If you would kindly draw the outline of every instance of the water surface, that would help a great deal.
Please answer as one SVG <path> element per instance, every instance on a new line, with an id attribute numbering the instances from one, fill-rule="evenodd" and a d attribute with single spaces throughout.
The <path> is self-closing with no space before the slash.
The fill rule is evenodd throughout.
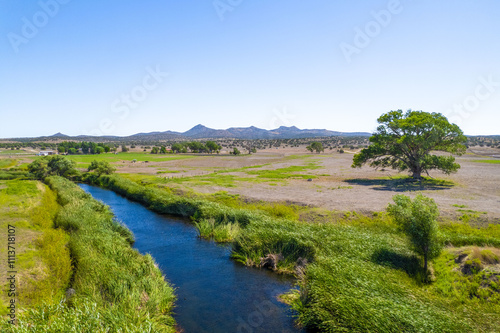
<path id="1" fill-rule="evenodd" d="M 143 254 L 150 253 L 157 263 L 169 282 L 176 288 L 177 299 L 174 318 L 186 333 L 220 332 L 303 332 L 294 327 L 292 313 L 287 306 L 277 301 L 276 296 L 292 288 L 292 280 L 269 271 L 246 267 L 230 260 L 230 248 L 210 241 L 199 239 L 195 228 L 189 223 L 181 219 L 157 214 L 137 203 L 120 196 L 111 191 L 81 183 L 80 187 L 97 199 L 110 206 L 117 219 L 124 223 L 135 235 L 134 247 Z"/>

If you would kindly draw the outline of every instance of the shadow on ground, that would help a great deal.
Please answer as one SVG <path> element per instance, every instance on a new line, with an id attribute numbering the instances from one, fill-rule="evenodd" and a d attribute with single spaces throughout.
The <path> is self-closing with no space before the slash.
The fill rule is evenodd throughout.
<path id="1" fill-rule="evenodd" d="M 405 178 L 400 178 L 364 179 L 360 178 L 343 180 L 350 184 L 368 186 L 372 187 L 372 189 L 382 191 L 390 191 L 401 192 L 412 191 L 435 190 L 446 190 L 452 188 L 455 184 L 450 181 L 428 178 L 424 178 L 420 181 L 416 181 L 409 177 Z"/>
<path id="2" fill-rule="evenodd" d="M 412 278 L 418 278 L 418 274 L 421 270 L 420 260 L 414 255 L 410 256 L 397 253 L 392 250 L 388 249 L 378 249 L 372 256 L 372 261 L 380 265 L 404 271 Z"/>

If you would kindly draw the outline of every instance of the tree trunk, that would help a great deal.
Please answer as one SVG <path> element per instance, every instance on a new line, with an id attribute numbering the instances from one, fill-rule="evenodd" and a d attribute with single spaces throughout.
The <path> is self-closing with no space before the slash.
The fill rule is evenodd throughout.
<path id="1" fill-rule="evenodd" d="M 424 253 L 424 274 L 428 275 L 427 274 L 428 270 L 428 262 L 427 253 Z"/>
<path id="2" fill-rule="evenodd" d="M 415 167 L 413 168 L 412 169 L 412 173 L 413 171 L 412 178 L 415 180 L 419 180 L 423 177 L 421 177 L 422 169 L 419 167 Z"/>

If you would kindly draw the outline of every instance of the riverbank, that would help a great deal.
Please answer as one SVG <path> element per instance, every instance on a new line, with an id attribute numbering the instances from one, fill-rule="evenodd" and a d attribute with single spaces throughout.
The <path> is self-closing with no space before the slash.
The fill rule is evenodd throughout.
<path id="1" fill-rule="evenodd" d="M 233 257 L 248 265 L 267 266 L 278 271 L 292 273 L 299 279 L 300 292 L 293 291 L 284 297 L 299 314 L 298 322 L 306 327 L 323 332 L 333 332 L 341 330 L 399 332 L 426 332 L 430 331 L 451 332 L 494 332 L 500 319 L 499 298 L 495 283 L 488 285 L 478 292 L 477 283 L 484 276 L 493 276 L 485 270 L 471 277 L 464 278 L 453 255 L 456 246 L 482 246 L 499 244 L 499 231 L 494 225 L 480 230 L 461 225 L 450 225 L 443 228 L 442 238 L 449 246 L 435 262 L 434 273 L 437 279 L 435 283 L 428 285 L 420 283 L 419 260 L 410 249 L 405 239 L 383 213 L 372 218 L 359 215 L 350 217 L 336 223 L 307 223 L 296 220 L 275 218 L 265 211 L 239 209 L 203 199 L 182 197 L 152 186 L 147 187 L 116 176 L 103 176 L 95 180 L 98 184 L 142 204 L 159 213 L 190 217 L 197 223 L 209 223 L 216 229 L 230 224 L 239 226 L 238 232 L 233 235 Z"/>
<path id="2" fill-rule="evenodd" d="M 130 200 L 110 190 L 85 184 L 78 185 L 93 197 L 109 206 L 116 218 L 125 224 L 135 235 L 134 247 L 141 253 L 148 253 L 153 257 L 158 266 L 174 287 L 177 298 L 174 317 L 183 332 L 190 333 L 240 332 L 267 333 L 271 332 L 290 333 L 301 333 L 301 329 L 294 326 L 293 312 L 288 305 L 281 303 L 278 297 L 293 288 L 294 279 L 290 277 L 263 269 L 250 268 L 230 260 L 231 244 L 217 244 L 212 241 L 199 238 L 196 228 L 188 219 L 158 214 L 148 209 L 141 204 Z"/>
<path id="3" fill-rule="evenodd" d="M 47 177 L 46 182 L 57 195 L 57 201 L 60 206 L 54 222 L 55 230 L 63 230 L 69 234 L 68 247 L 73 266 L 72 275 L 64 298 L 44 303 L 19 314 L 18 325 L 14 326 L 4 323 L 2 329 L 6 332 L 107 332 L 111 331 L 144 332 L 175 332 L 175 323 L 171 315 L 175 298 L 172 287 L 166 282 L 150 255 L 141 255 L 131 247 L 133 236 L 129 230 L 114 220 L 111 212 L 105 205 L 93 199 L 75 184 L 61 177 Z"/>

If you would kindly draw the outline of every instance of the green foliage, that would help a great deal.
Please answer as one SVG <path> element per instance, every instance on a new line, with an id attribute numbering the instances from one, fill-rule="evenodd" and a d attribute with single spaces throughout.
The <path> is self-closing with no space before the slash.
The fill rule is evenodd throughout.
<path id="1" fill-rule="evenodd" d="M 65 177 L 70 178 L 78 174 L 78 172 L 75 168 L 75 162 L 61 155 L 52 156 L 44 157 L 37 159 L 28 165 L 28 171 L 33 174 L 35 178 L 39 179 L 43 179 L 48 176 L 52 175 Z"/>
<path id="2" fill-rule="evenodd" d="M 235 147 L 232 152 L 233 155 L 240 155 L 241 153 L 239 149 Z"/>
<path id="3" fill-rule="evenodd" d="M 209 218 L 211 219 L 203 219 L 194 223 L 198 231 L 199 237 L 209 239 L 213 239 L 217 242 L 222 243 L 226 242 L 230 242 L 234 240 L 240 231 L 240 226 L 236 223 L 216 223 L 215 219 Z"/>
<path id="4" fill-rule="evenodd" d="M 21 171 L 1 170 L 0 171 L 0 180 L 7 180 L 20 179 L 24 179 L 29 178 L 29 176 L 28 172 Z"/>
<path id="5" fill-rule="evenodd" d="M 475 228 L 465 223 L 448 222 L 440 224 L 440 233 L 441 243 L 452 246 L 466 246 L 470 245 L 485 246 L 491 246 L 500 247 L 500 224 L 490 224 L 485 228 Z"/>
<path id="6" fill-rule="evenodd" d="M 94 171 L 97 176 L 100 176 L 104 174 L 107 175 L 112 174 L 116 169 L 115 167 L 111 166 L 109 162 L 101 160 L 101 161 L 93 160 L 88 168 L 88 172 Z"/>
<path id="7" fill-rule="evenodd" d="M 390 112 L 379 117 L 377 121 L 381 125 L 377 128 L 377 132 L 370 137 L 371 145 L 354 156 L 352 167 L 360 167 L 369 161 L 371 167 L 391 167 L 398 170 L 411 172 L 413 178 L 417 179 L 421 177 L 421 173 L 436 169 L 448 174 L 455 172 L 460 168 L 453 156 L 443 156 L 431 155 L 430 151 L 443 151 L 460 155 L 464 153 L 466 148 L 464 144 L 467 140 L 458 126 L 450 123 L 443 115 L 436 113 L 428 113 L 420 111 L 409 111 L 404 114 L 401 110 Z"/>
<path id="8" fill-rule="evenodd" d="M 53 220 L 58 210 L 55 194 L 45 186 L 34 181 L 20 180 L 4 182 L 7 187 L 0 190 L 0 212 L 2 216 L 0 224 L 2 230 L 7 229 L 7 224 L 15 225 L 18 238 L 15 246 L 17 255 L 16 263 L 18 270 L 18 301 L 25 309 L 45 302 L 51 303 L 60 299 L 68 285 L 71 275 L 71 262 L 68 246 L 69 236 L 62 230 L 54 228 Z M 4 314 L 3 305 L 0 314 Z M 2 214 L 7 210 L 9 214 Z M 0 295 L 1 300 L 4 295 Z"/>
<path id="9" fill-rule="evenodd" d="M 87 142 L 83 141 L 79 142 L 73 141 L 65 141 L 57 144 L 57 150 L 61 153 L 67 152 L 71 155 L 78 154 L 80 149 L 83 154 L 99 154 L 106 153 L 110 151 L 110 147 L 103 143 Z"/>
<path id="10" fill-rule="evenodd" d="M 0 159 L 0 169 L 6 169 L 15 166 L 17 164 L 17 160 L 13 159 Z"/>
<path id="11" fill-rule="evenodd" d="M 318 142 L 314 141 L 316 142 L 313 142 L 305 148 L 310 151 L 312 151 L 310 152 L 316 151 L 317 153 L 324 152 L 324 149 L 322 143 Z"/>
<path id="12" fill-rule="evenodd" d="M 142 256 L 130 246 L 132 235 L 126 228 L 114 220 L 111 212 L 108 207 L 93 199 L 76 185 L 60 177 L 48 177 L 47 181 L 50 187 L 57 192 L 59 203 L 63 206 L 56 218 L 56 226 L 70 233 L 69 249 L 74 263 L 74 272 L 71 284 L 76 293 L 69 301 L 58 306 L 43 306 L 24 315 L 20 318 L 21 327 L 26 328 L 27 323 L 35 323 L 40 327 L 46 326 L 55 327 L 69 327 L 74 324 L 83 327 L 88 324 L 97 331 L 164 332 L 174 332 L 174 322 L 171 316 L 174 298 L 173 290 L 165 281 L 160 270 L 156 266 L 150 255 Z M 94 310 L 88 312 L 88 306 Z M 52 326 L 54 322 L 61 326 Z"/>
<path id="13" fill-rule="evenodd" d="M 229 224 L 240 226 L 233 244 L 233 258 L 248 265 L 261 266 L 265 257 L 272 255 L 278 258 L 276 271 L 296 274 L 301 293 L 290 298 L 293 308 L 298 311 L 298 322 L 314 331 L 325 332 L 353 331 L 362 332 L 457 332 L 494 331 L 496 322 L 500 319 L 498 305 L 464 301 L 453 295 L 444 295 L 432 285 L 422 285 L 418 278 L 420 262 L 386 214 L 379 214 L 372 218 L 353 213 L 344 219 L 328 223 L 323 220 L 311 223 L 299 222 L 295 218 L 281 219 L 259 209 L 237 209 L 242 206 L 233 198 L 220 194 L 220 200 L 213 202 L 196 197 L 178 196 L 160 188 L 142 186 L 117 176 L 117 175 L 99 177 L 98 183 L 148 207 L 157 212 L 191 217 L 197 226 L 201 236 L 216 238 L 216 231 Z M 445 274 L 440 265 L 435 275 Z M 455 230 L 457 236 L 468 230 Z"/>
<path id="14" fill-rule="evenodd" d="M 492 253 L 490 250 L 482 250 L 476 249 L 468 249 L 456 252 L 452 249 L 448 250 L 435 261 L 434 265 L 437 279 L 435 283 L 430 287 L 432 291 L 438 293 L 447 297 L 456 299 L 463 304 L 471 303 L 483 308 L 486 305 L 492 305 L 491 311 L 499 311 L 493 306 L 500 303 L 500 288 L 498 275 L 491 269 L 487 268 L 489 258 L 480 258 L 475 256 L 473 252 L 479 252 L 488 251 Z M 462 262 L 458 259 L 462 256 L 468 254 L 467 259 Z M 494 264 L 499 261 L 494 261 L 489 264 Z"/>
<path id="15" fill-rule="evenodd" d="M 191 152 L 196 153 L 202 153 L 207 151 L 207 147 L 203 144 L 202 143 L 197 141 L 195 141 L 187 143 L 187 145 L 191 151 Z"/>
<path id="16" fill-rule="evenodd" d="M 182 151 L 184 147 L 183 145 L 179 143 L 176 143 L 172 145 L 171 148 L 174 153 L 178 153 L 182 152 Z"/>
<path id="17" fill-rule="evenodd" d="M 158 154 L 159 152 L 159 151 L 158 147 L 153 147 L 151 151 L 151 154 Z"/>
<path id="18" fill-rule="evenodd" d="M 218 144 L 213 141 L 207 141 L 205 145 L 208 150 L 209 153 L 215 152 L 220 150 L 222 147 Z"/>
<path id="19" fill-rule="evenodd" d="M 426 197 L 419 193 L 413 201 L 408 197 L 404 195 L 397 195 L 393 197 L 395 204 L 389 204 L 387 210 L 394 218 L 399 227 L 407 234 L 413 246 L 414 250 L 424 258 L 424 272 L 427 272 L 428 260 L 437 257 L 440 253 L 442 247 L 438 235 L 438 226 L 437 219 L 439 216 L 439 211 L 437 206 L 433 199 Z"/>

